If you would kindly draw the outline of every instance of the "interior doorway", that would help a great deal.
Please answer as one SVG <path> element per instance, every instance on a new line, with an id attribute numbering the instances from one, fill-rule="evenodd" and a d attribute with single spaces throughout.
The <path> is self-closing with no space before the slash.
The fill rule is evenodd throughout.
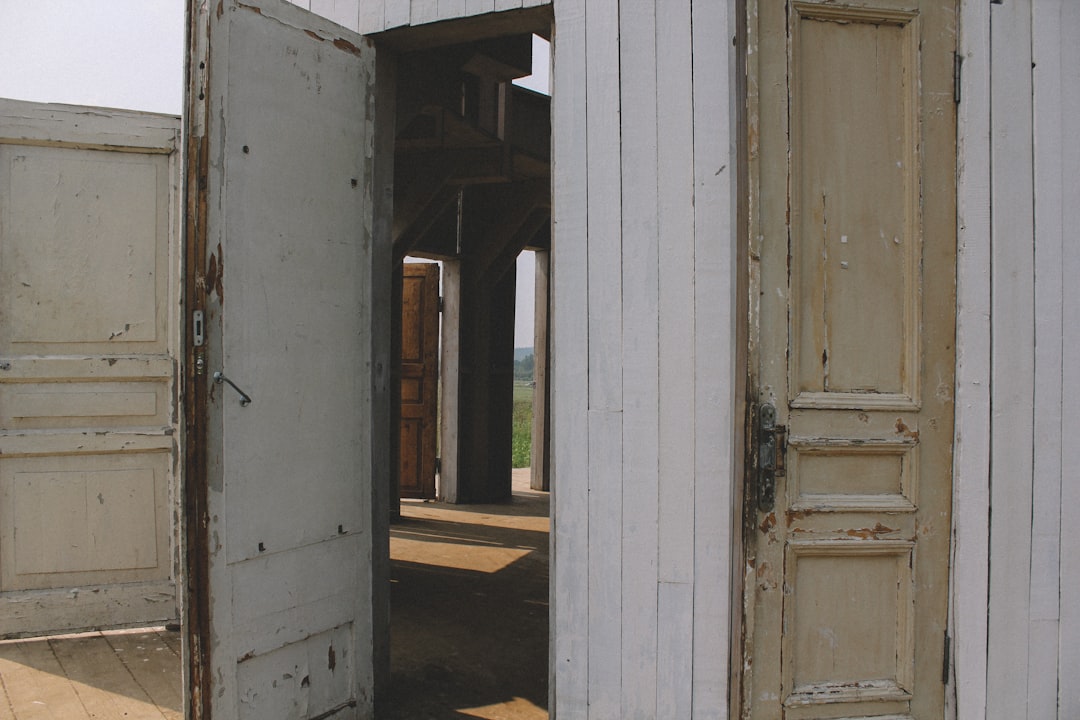
<path id="1" fill-rule="evenodd" d="M 550 247 L 550 96 L 515 84 L 538 64 L 548 67 L 548 56 L 534 57 L 534 45 L 543 48 L 547 41 L 524 33 L 402 53 L 398 59 L 394 184 L 393 275 L 394 319 L 401 323 L 392 334 L 394 357 L 400 357 L 397 409 L 399 434 L 390 440 L 399 473 L 391 494 L 391 680 L 380 717 L 442 716 L 547 718 L 548 642 L 549 491 L 547 452 L 548 262 Z M 412 418 L 419 395 L 416 362 L 424 319 L 416 316 L 434 304 L 419 299 L 418 277 L 439 267 L 438 483 L 434 498 L 416 490 L 413 474 L 429 462 L 417 453 L 424 430 Z M 402 263 L 406 255 L 429 263 L 410 262 Z"/>

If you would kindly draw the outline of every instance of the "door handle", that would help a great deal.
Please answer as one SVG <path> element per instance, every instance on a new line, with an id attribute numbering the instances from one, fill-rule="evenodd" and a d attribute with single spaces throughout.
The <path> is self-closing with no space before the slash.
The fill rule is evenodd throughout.
<path id="1" fill-rule="evenodd" d="M 769 512 L 775 507 L 776 489 L 776 478 L 784 475 L 785 427 L 776 424 L 776 408 L 771 404 L 760 405 L 758 416 L 757 488 L 757 508 L 763 512 Z"/>
<path id="2" fill-rule="evenodd" d="M 220 371 L 215 371 L 213 378 L 214 382 L 219 385 L 223 383 L 227 383 L 230 386 L 241 396 L 240 403 L 241 406 L 246 406 L 252 403 L 252 398 L 237 386 L 234 382 L 229 379 Z"/>

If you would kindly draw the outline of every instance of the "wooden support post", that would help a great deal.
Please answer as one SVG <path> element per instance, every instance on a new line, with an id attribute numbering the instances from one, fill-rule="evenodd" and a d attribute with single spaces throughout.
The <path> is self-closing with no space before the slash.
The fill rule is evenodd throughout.
<path id="1" fill-rule="evenodd" d="M 440 464 L 438 493 L 441 500 L 450 503 L 459 503 L 459 449 L 461 321 L 461 262 L 457 260 L 445 260 L 443 264 L 443 279 L 442 344 L 440 369 L 441 387 L 440 435 Z"/>
<path id="2" fill-rule="evenodd" d="M 530 486 L 532 490 L 550 491 L 550 386 L 548 380 L 549 342 L 549 329 L 548 325 L 550 293 L 549 273 L 550 261 L 550 251 L 535 251 L 534 342 L 534 394 L 532 436 L 531 473 Z"/>

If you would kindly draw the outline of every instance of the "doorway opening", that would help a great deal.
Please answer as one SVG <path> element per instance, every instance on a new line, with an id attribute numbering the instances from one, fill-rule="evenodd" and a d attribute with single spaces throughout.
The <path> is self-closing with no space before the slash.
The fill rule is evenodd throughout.
<path id="1" fill-rule="evenodd" d="M 459 34 L 445 45 L 402 50 L 397 61 L 394 186 L 393 269 L 393 356 L 400 359 L 390 456 L 398 459 L 391 497 L 391 678 L 380 718 L 421 716 L 547 718 L 549 521 L 547 321 L 550 238 L 550 95 L 515 84 L 539 66 L 547 69 L 546 39 L 550 28 L 528 28 L 514 34 L 463 41 Z M 529 302 L 517 301 L 523 290 Z"/>

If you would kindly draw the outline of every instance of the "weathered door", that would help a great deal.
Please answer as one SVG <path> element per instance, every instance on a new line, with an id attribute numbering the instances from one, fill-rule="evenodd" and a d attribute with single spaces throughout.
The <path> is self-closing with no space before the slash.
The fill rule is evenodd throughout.
<path id="1" fill-rule="evenodd" d="M 438 386 L 439 300 L 439 266 L 435 263 L 404 263 L 403 268 L 401 362 L 400 447 L 400 497 L 435 499 L 435 470 Z"/>
<path id="2" fill-rule="evenodd" d="M 196 651 L 208 654 L 194 670 L 193 704 L 216 720 L 296 718 L 366 718 L 371 716 L 377 607 L 373 595 L 378 527 L 374 524 L 372 466 L 378 431 L 373 408 L 378 378 L 387 374 L 373 309 L 376 299 L 373 258 L 374 50 L 364 38 L 280 0 L 223 0 L 210 4 L 192 1 L 193 44 L 190 50 L 189 221 L 193 238 L 191 309 L 204 312 L 205 336 L 191 323 L 194 442 L 204 443 L 205 456 L 193 455 L 192 481 L 204 492 L 192 567 L 205 607 L 195 608 Z"/>
<path id="3" fill-rule="evenodd" d="M 170 621 L 177 617 L 174 505 L 177 434 L 176 374 L 178 273 L 175 191 L 178 177 L 179 120 L 174 117 L 0 100 L 0 637 Z"/>
<path id="4" fill-rule="evenodd" d="M 751 2 L 750 115 L 752 362 L 758 472 L 748 485 L 744 715 L 752 718 L 943 717 L 943 670 L 948 589 L 955 314 L 955 125 L 953 79 L 956 21 L 955 0 L 876 0 L 871 5 L 839 6 L 830 2 Z"/>

